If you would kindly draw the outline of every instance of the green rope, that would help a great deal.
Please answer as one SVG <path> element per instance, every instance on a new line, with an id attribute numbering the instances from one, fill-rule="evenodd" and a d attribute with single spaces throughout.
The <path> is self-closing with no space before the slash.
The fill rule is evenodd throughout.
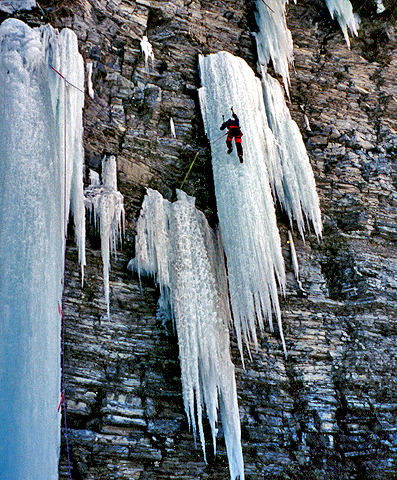
<path id="1" fill-rule="evenodd" d="M 210 143 L 209 145 L 198 151 L 195 156 L 189 167 L 189 168 L 180 186 L 180 188 L 181 190 L 183 186 L 194 164 L 199 154 L 204 151 L 212 145 Z M 227 131 L 226 133 L 222 135 L 213 141 L 212 143 L 214 143 L 222 138 L 227 135 Z"/>

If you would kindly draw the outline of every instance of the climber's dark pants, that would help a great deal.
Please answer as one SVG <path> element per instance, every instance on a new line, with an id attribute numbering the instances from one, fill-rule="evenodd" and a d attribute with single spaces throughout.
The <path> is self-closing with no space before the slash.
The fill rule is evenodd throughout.
<path id="1" fill-rule="evenodd" d="M 241 140 L 241 132 L 236 132 L 232 130 L 233 131 L 229 131 L 227 137 L 226 141 L 226 145 L 231 152 L 232 148 L 232 139 L 235 138 L 235 141 L 237 153 L 239 157 L 244 155 L 243 154 L 243 150 Z"/>

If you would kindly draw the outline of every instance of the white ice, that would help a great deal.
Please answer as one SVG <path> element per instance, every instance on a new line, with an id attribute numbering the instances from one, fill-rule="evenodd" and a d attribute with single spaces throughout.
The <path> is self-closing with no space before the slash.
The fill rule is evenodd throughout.
<path id="1" fill-rule="evenodd" d="M 103 278 L 104 284 L 105 300 L 107 307 L 107 316 L 110 317 L 110 285 L 109 281 L 110 263 L 110 255 L 116 253 L 117 246 L 122 237 L 125 215 L 122 195 L 117 189 L 117 166 L 115 156 L 112 155 L 102 160 L 102 184 L 98 184 L 98 179 L 94 176 L 90 186 L 85 189 L 85 201 L 87 209 L 89 210 L 97 228 L 99 229 L 101 240 L 101 250 L 103 265 Z"/>
<path id="2" fill-rule="evenodd" d="M 203 214 L 195 208 L 194 199 L 178 190 L 178 201 L 171 203 L 166 200 L 156 191 L 148 189 L 137 224 L 136 257 L 129 266 L 137 269 L 140 275 L 152 274 L 160 287 L 161 295 L 160 305 L 168 304 L 172 311 L 178 337 L 184 404 L 188 419 L 195 436 L 197 429 L 205 456 L 205 442 L 202 419 L 205 410 L 212 430 L 214 451 L 217 431 L 218 405 L 225 436 L 231 479 L 244 478 L 239 414 L 234 369 L 230 356 L 228 323 L 230 318 L 228 303 L 226 274 L 219 234 L 211 230 Z"/>
<path id="3" fill-rule="evenodd" d="M 92 80 L 93 68 L 93 64 L 92 62 L 88 62 L 86 63 L 87 75 L 87 81 L 88 93 L 91 98 L 94 99 L 94 92 Z"/>
<path id="4" fill-rule="evenodd" d="M 170 117 L 170 130 L 172 138 L 176 138 L 175 127 L 174 122 L 172 117 Z"/>
<path id="5" fill-rule="evenodd" d="M 49 84 L 53 109 L 57 117 L 56 128 L 57 141 L 60 158 L 66 166 L 64 173 L 66 183 L 63 188 L 66 197 L 64 217 L 69 220 L 69 210 L 73 216 L 75 236 L 79 254 L 79 260 L 82 270 L 82 283 L 84 278 L 84 267 L 86 263 L 85 252 L 85 212 L 83 186 L 84 167 L 83 128 L 82 110 L 84 105 L 84 60 L 78 52 L 78 40 L 74 32 L 68 29 L 64 29 L 59 33 L 48 25 L 40 29 L 42 40 L 47 47 L 45 51 L 45 58 L 50 80 Z M 67 221 L 64 227 L 66 232 Z"/>
<path id="6" fill-rule="evenodd" d="M 353 35 L 358 35 L 359 21 L 358 16 L 353 13 L 353 9 L 351 4 L 349 0 L 324 0 L 331 14 L 332 18 L 336 18 L 340 26 L 345 38 L 347 44 L 350 48 L 350 41 L 349 37 L 348 28 Z"/>
<path id="7" fill-rule="evenodd" d="M 376 0 L 377 8 L 377 14 L 383 13 L 386 10 L 382 1 L 383 0 Z"/>
<path id="8" fill-rule="evenodd" d="M 0 0 L 0 11 L 3 11 L 9 14 L 11 14 L 17 11 L 26 10 L 31 10 L 31 9 L 36 7 L 36 1 L 34 0 Z"/>
<path id="9" fill-rule="evenodd" d="M 60 399 L 61 381 L 60 357 L 61 319 L 58 310 L 62 294 L 66 221 L 70 197 L 76 207 L 79 189 L 75 177 L 82 168 L 75 168 L 75 162 L 83 162 L 78 137 L 82 138 L 81 122 L 76 117 L 81 114 L 82 103 L 68 87 L 66 94 L 66 110 L 76 116 L 67 120 L 67 138 L 76 142 L 68 147 L 74 151 L 65 156 L 61 145 L 65 92 L 56 75 L 47 65 L 50 55 L 54 64 L 61 64 L 65 71 L 73 71 L 78 77 L 73 81 L 80 82 L 82 60 L 77 50 L 77 39 L 71 31 L 65 30 L 59 34 L 50 28 L 32 29 L 17 19 L 8 19 L 0 25 L 0 172 L 0 442 L 0 476 L 9 480 L 57 480 L 60 439 L 60 414 L 57 410 Z M 73 214 L 78 225 L 81 212 L 77 207 Z M 83 89 L 82 79 L 78 86 Z"/>
<path id="10" fill-rule="evenodd" d="M 245 61 L 226 52 L 220 52 L 205 57 L 199 56 L 200 77 L 202 86 L 199 91 L 200 104 L 206 133 L 211 145 L 212 161 L 217 207 L 221 233 L 226 255 L 231 306 L 240 351 L 243 359 L 242 346 L 244 340 L 249 350 L 251 341 L 258 347 L 257 324 L 262 332 L 264 328 L 264 320 L 268 320 L 272 329 L 272 312 L 276 317 L 284 350 L 285 348 L 278 297 L 278 286 L 283 293 L 285 284 L 285 270 L 270 184 L 269 170 L 279 161 L 276 140 L 268 125 L 261 83 Z M 232 105 L 238 115 L 243 133 L 244 164 L 240 164 L 235 152 L 230 155 L 226 154 L 225 137 L 219 129 L 223 115 L 228 116 Z"/>
<path id="11" fill-rule="evenodd" d="M 258 59 L 259 63 L 266 69 L 270 60 L 272 60 L 274 70 L 282 76 L 285 88 L 288 95 L 290 82 L 289 70 L 289 66 L 293 61 L 293 44 L 291 32 L 287 27 L 285 15 L 285 10 L 288 0 L 256 0 L 256 9 L 255 16 L 259 30 L 255 35 L 257 47 Z"/>
<path id="12" fill-rule="evenodd" d="M 90 169 L 89 172 L 90 187 L 91 186 L 99 186 L 101 182 L 100 179 L 100 175 L 95 171 Z"/>
<path id="13" fill-rule="evenodd" d="M 302 284 L 300 280 L 299 273 L 299 265 L 295 247 L 293 239 L 292 233 L 289 229 L 288 234 L 288 240 L 290 247 L 291 257 L 295 278 L 297 282 L 300 289 L 303 290 Z"/>
<path id="14" fill-rule="evenodd" d="M 274 158 L 274 162 L 269 158 L 267 162 L 272 186 L 280 202 L 290 219 L 291 225 L 295 219 L 300 234 L 304 237 L 305 219 L 312 224 L 317 237 L 321 236 L 322 228 L 321 212 L 313 173 L 304 143 L 298 126 L 292 119 L 284 97 L 284 92 L 278 81 L 262 70 L 262 82 L 264 101 L 268 124 L 276 139 L 276 146 L 278 155 Z"/>
<path id="15" fill-rule="evenodd" d="M 149 72 L 149 60 L 150 60 L 152 64 L 152 68 L 153 68 L 154 62 L 154 56 L 151 43 L 149 41 L 147 36 L 143 36 L 141 41 L 140 44 L 142 52 L 145 58 L 145 70 L 148 74 Z"/>

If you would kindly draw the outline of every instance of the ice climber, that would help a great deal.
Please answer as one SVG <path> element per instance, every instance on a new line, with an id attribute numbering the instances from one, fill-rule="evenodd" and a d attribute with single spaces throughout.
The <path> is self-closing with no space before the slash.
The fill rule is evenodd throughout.
<path id="1" fill-rule="evenodd" d="M 243 150 L 241 140 L 242 135 L 243 135 L 241 131 L 240 126 L 239 120 L 232 107 L 231 109 L 233 118 L 227 120 L 223 122 L 220 128 L 221 130 L 228 129 L 227 134 L 226 145 L 228 149 L 227 152 L 229 154 L 233 151 L 232 143 L 232 139 L 235 139 L 236 148 L 238 156 L 240 163 L 243 163 Z"/>

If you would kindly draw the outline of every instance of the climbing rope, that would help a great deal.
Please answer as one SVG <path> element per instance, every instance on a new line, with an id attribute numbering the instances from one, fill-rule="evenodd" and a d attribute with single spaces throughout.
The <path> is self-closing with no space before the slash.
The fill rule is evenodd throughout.
<path id="1" fill-rule="evenodd" d="M 62 334 L 61 349 L 62 367 L 61 390 L 61 399 L 58 408 L 58 412 L 63 405 L 64 416 L 65 434 L 69 476 L 70 480 L 72 479 L 69 442 L 67 420 L 67 412 L 65 388 L 65 314 L 65 303 L 66 265 L 66 251 L 67 229 L 67 216 L 68 216 L 66 200 L 67 196 L 67 86 L 70 85 L 84 94 L 82 90 L 67 80 L 63 75 L 50 65 L 50 68 L 60 76 L 64 81 L 64 130 L 63 134 L 64 160 L 64 177 L 63 206 L 63 227 L 64 248 L 63 271 L 62 296 L 62 306 L 58 304 L 58 308 L 61 319 L 61 330 Z"/>
<path id="2" fill-rule="evenodd" d="M 190 165 L 188 170 L 180 186 L 180 188 L 181 190 L 183 186 L 194 164 L 199 154 L 208 149 L 213 144 L 220 140 L 222 138 L 227 135 L 227 131 L 225 134 L 223 134 L 212 142 L 212 144 L 211 143 L 205 147 L 199 150 L 196 154 L 193 160 Z"/>

